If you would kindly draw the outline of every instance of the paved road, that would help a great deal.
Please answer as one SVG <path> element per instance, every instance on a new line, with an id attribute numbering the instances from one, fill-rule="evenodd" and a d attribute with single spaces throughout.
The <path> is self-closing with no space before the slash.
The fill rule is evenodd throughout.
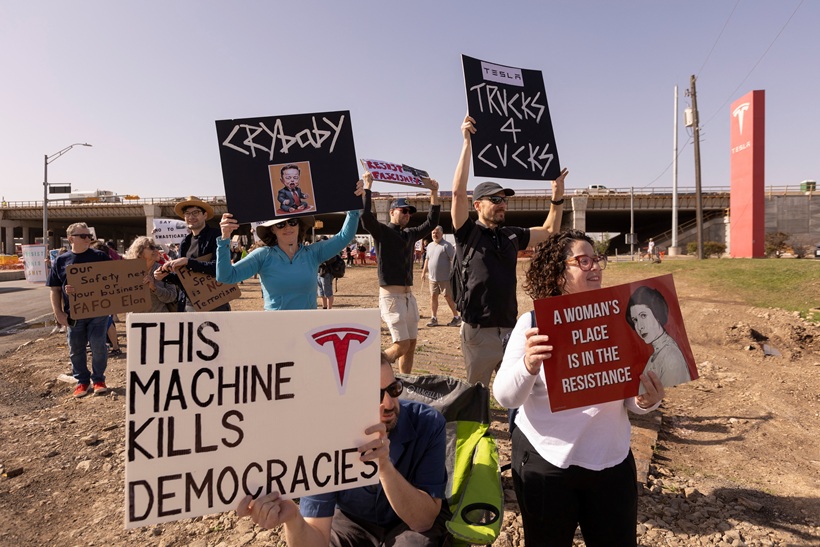
<path id="1" fill-rule="evenodd" d="M 55 324 L 53 318 L 49 297 L 50 289 L 40 284 L 33 284 L 23 280 L 0 282 L 0 354 L 15 348 L 27 340 L 40 337 L 51 332 Z M 32 325 L 26 329 L 26 324 Z"/>

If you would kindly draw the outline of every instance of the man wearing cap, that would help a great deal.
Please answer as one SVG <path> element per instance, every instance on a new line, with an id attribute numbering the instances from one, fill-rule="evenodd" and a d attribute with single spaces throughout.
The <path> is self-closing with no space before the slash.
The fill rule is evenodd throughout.
<path id="1" fill-rule="evenodd" d="M 499 365 L 503 356 L 503 340 L 516 324 L 518 314 L 516 295 L 516 271 L 518 251 L 538 245 L 551 234 L 560 230 L 564 190 L 564 179 L 568 172 L 564 168 L 557 180 L 553 181 L 550 210 L 543 225 L 529 228 L 504 226 L 508 197 L 514 195 L 514 191 L 491 181 L 481 183 L 474 189 L 472 207 L 478 214 L 478 221 L 469 218 L 470 203 L 466 192 L 471 160 L 471 135 L 476 131 L 474 118 L 467 116 L 461 127 L 464 141 L 458 165 L 454 176 L 451 214 L 459 262 L 469 255 L 465 294 L 459 310 L 462 316 L 461 341 L 468 382 L 473 383 L 480 382 L 488 387 L 493 372 Z"/>
<path id="2" fill-rule="evenodd" d="M 429 235 L 439 221 L 440 209 L 437 181 L 429 178 L 422 178 L 423 183 L 431 192 L 431 205 L 426 219 L 421 225 L 411 228 L 407 227 L 410 217 L 417 210 L 403 198 L 395 199 L 390 206 L 390 222 L 386 224 L 380 223 L 372 212 L 371 189 L 373 178 L 369 171 L 363 174 L 365 193 L 364 210 L 362 214 L 362 225 L 374 237 L 380 289 L 379 298 L 381 317 L 388 327 L 394 343 L 384 351 L 392 363 L 397 361 L 401 373 L 410 374 L 412 370 L 419 318 L 418 305 L 412 292 L 413 282 L 414 247 L 416 241 Z"/>
<path id="3" fill-rule="evenodd" d="M 217 241 L 220 235 L 220 230 L 209 226 L 206 221 L 212 218 L 214 214 L 212 206 L 196 197 L 192 196 L 176 204 L 174 209 L 176 214 L 184 220 L 190 232 L 184 239 L 180 247 L 178 258 L 168 261 L 154 272 L 154 278 L 178 285 L 184 295 L 184 289 L 176 273 L 183 266 L 194 272 L 216 276 L 216 263 Z M 185 294 L 185 311 L 197 311 Z M 230 311 L 230 304 L 226 303 L 211 311 Z"/>

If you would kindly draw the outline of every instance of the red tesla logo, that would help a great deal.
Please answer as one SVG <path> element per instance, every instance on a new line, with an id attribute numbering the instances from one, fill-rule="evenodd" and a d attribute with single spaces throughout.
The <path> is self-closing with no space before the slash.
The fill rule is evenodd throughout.
<path id="1" fill-rule="evenodd" d="M 308 338 L 317 350 L 327 355 L 335 365 L 334 371 L 340 393 L 344 393 L 349 370 L 348 365 L 352 354 L 366 347 L 374 338 L 370 330 L 359 326 L 328 327 L 323 327 L 319 330 L 308 333 Z"/>

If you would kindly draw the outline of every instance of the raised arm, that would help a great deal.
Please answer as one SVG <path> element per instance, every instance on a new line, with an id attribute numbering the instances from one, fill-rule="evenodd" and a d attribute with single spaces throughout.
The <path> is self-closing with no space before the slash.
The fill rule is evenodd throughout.
<path id="1" fill-rule="evenodd" d="M 538 227 L 532 227 L 530 230 L 530 246 L 534 247 L 548 238 L 550 234 L 559 232 L 561 227 L 565 190 L 565 178 L 568 173 L 568 169 L 564 168 L 557 179 L 552 182 L 552 193 L 549 212 L 547 217 L 543 225 Z"/>
<path id="2" fill-rule="evenodd" d="M 468 115 L 465 119 L 461 126 L 463 138 L 463 144 L 461 153 L 457 167 L 454 176 L 452 192 L 451 219 L 454 231 L 458 230 L 466 221 L 469 215 L 469 209 L 470 205 L 467 193 L 467 184 L 469 175 L 471 160 L 471 135 L 477 132 L 474 125 L 475 120 Z"/>
<path id="3" fill-rule="evenodd" d="M 371 189 L 373 182 L 373 178 L 370 172 L 366 171 L 363 175 L 364 207 L 361 218 L 363 227 L 372 235 L 376 238 L 380 238 L 380 224 L 372 210 L 372 194 Z"/>

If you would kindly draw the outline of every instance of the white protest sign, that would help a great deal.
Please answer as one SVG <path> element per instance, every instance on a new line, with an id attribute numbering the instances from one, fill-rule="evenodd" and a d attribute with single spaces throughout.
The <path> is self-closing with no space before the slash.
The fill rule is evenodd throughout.
<path id="1" fill-rule="evenodd" d="M 421 178 L 430 176 L 426 171 L 411 167 L 405 164 L 398 164 L 379 160 L 365 159 L 361 159 L 360 161 L 364 168 L 370 172 L 375 181 L 389 182 L 413 186 L 425 186 Z"/>
<path id="2" fill-rule="evenodd" d="M 45 262 L 47 249 L 45 245 L 22 245 L 22 256 L 25 267 L 25 279 L 31 283 L 46 283 L 47 271 Z"/>
<path id="3" fill-rule="evenodd" d="M 127 363 L 125 528 L 155 524 L 235 509 L 239 501 L 248 493 L 255 495 L 275 490 L 290 498 L 376 484 L 379 478 L 375 462 L 360 462 L 357 447 L 366 442 L 364 429 L 379 422 L 380 344 L 380 319 L 378 309 L 355 310 L 250 312 L 165 314 L 129 314 L 127 319 L 128 353 Z"/>
<path id="4" fill-rule="evenodd" d="M 153 219 L 153 228 L 152 237 L 156 243 L 166 247 L 171 244 L 181 244 L 183 240 L 189 232 L 187 225 L 182 219 Z"/>

